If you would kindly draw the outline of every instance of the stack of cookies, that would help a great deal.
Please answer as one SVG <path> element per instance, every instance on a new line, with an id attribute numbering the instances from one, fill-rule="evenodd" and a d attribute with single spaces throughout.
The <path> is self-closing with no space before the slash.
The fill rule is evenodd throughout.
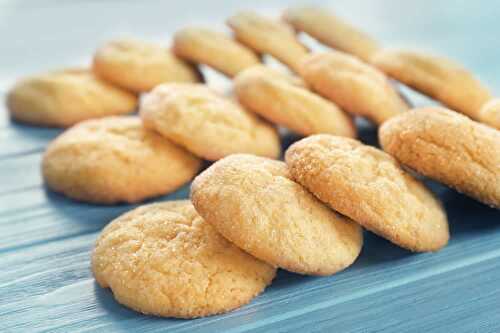
<path id="1" fill-rule="evenodd" d="M 143 313 L 170 317 L 191 318 L 227 312 L 248 303 L 271 283 L 278 268 L 305 275 L 332 275 L 352 265 L 362 250 L 364 228 L 397 245 L 414 252 L 438 251 L 449 242 L 447 214 L 434 194 L 418 179 L 414 172 L 438 181 L 491 206 L 500 208 L 500 103 L 471 73 L 450 60 L 416 52 L 385 49 L 376 40 L 321 8 L 305 7 L 288 9 L 281 20 L 274 20 L 253 12 L 240 12 L 227 20 L 235 38 L 203 27 L 188 27 L 176 32 L 171 50 L 152 43 L 135 40 L 111 41 L 97 50 L 91 69 L 68 69 L 21 80 L 8 95 L 8 107 L 14 120 L 40 126 L 70 127 L 49 145 L 42 161 L 42 171 L 47 187 L 76 200 L 98 204 L 135 203 L 173 192 L 192 179 L 190 199 L 143 205 L 121 216 L 106 226 L 97 240 L 92 257 L 92 270 L 99 285 L 111 289 L 118 302 Z M 379 127 L 380 150 L 356 140 L 354 117 L 364 117 Z M 208 66 L 233 79 L 233 88 L 229 96 L 204 84 L 199 66 Z M 397 88 L 397 80 L 447 106 L 413 109 Z M 336 50 L 314 53 L 298 39 L 297 32 L 303 32 Z M 294 143 L 282 154 L 278 126 L 305 138 Z M 272 56 L 290 69 L 286 71 L 262 64 L 262 56 Z M 213 163 L 198 175 L 204 160 Z M 139 116 L 125 115 L 138 109 Z"/>

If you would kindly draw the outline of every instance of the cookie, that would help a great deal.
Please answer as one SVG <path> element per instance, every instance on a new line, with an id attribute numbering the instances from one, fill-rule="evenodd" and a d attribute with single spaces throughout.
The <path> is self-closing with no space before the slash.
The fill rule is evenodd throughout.
<path id="1" fill-rule="evenodd" d="M 250 67 L 244 70 L 244 72 L 250 72 L 254 75 L 260 75 L 268 77 L 272 77 L 276 80 L 280 80 L 281 82 L 285 82 L 294 86 L 303 88 L 307 89 L 307 85 L 302 78 L 284 70 L 276 68 L 261 64 Z"/>
<path id="2" fill-rule="evenodd" d="M 405 84 L 414 89 L 439 101 L 453 110 L 460 112 L 474 119 L 479 119 L 479 113 L 481 106 L 491 98 L 490 92 L 468 71 L 460 65 L 450 60 L 432 55 L 428 54 L 404 50 L 382 50 L 374 55 L 372 63 L 389 76 Z"/>
<path id="3" fill-rule="evenodd" d="M 500 208 L 500 131 L 474 121 L 455 112 L 437 107 L 430 107 L 413 110 L 395 118 L 383 125 L 379 131 L 379 140 L 384 150 L 391 154 L 402 163 L 422 174 L 445 184 L 484 203 L 494 207 Z"/>
<path id="4" fill-rule="evenodd" d="M 135 203 L 151 197 L 170 193 L 189 181 L 199 170 L 201 161 L 183 149 L 175 145 L 154 132 L 143 129 L 139 117 L 115 116 L 82 122 L 69 129 L 51 142 L 43 157 L 42 168 L 43 177 L 48 187 L 76 200 L 100 204 L 111 204 L 121 202 Z"/>
<path id="5" fill-rule="evenodd" d="M 137 96 L 105 82 L 93 75 L 91 71 L 83 69 L 69 69 L 46 73 L 23 79 L 10 90 L 7 97 L 7 104 L 11 117 L 20 122 L 41 126 L 58 127 L 68 127 L 83 120 L 113 115 L 120 115 L 130 113 L 137 107 Z"/>
<path id="6" fill-rule="evenodd" d="M 140 114 L 146 127 L 156 131 L 165 137 L 195 154 L 208 160 L 217 160 L 228 155 L 236 153 L 249 153 L 274 158 L 279 157 L 281 148 L 278 135 L 273 127 L 257 118 L 232 101 L 201 84 L 178 84 L 172 83 L 158 86 L 142 100 Z"/>
<path id="7" fill-rule="evenodd" d="M 351 137 L 355 137 L 356 131 L 351 118 L 342 111 L 334 104 L 303 88 L 289 83 L 287 79 L 280 79 L 278 74 L 274 74 L 274 70 L 263 71 L 259 68 L 252 67 L 240 73 L 234 80 L 235 92 L 241 104 L 245 107 L 272 122 L 288 128 L 300 134 L 305 135 L 320 133 L 327 133 Z"/>
<path id="8" fill-rule="evenodd" d="M 142 206 L 119 217 L 105 227 L 97 240 L 92 256 L 92 269 L 96 280 L 101 287 L 111 289 L 115 298 L 120 303 L 141 313 L 167 317 L 190 318 L 207 316 L 227 312 L 245 304 L 259 294 L 270 284 L 276 273 L 276 269 L 244 252 L 225 239 L 198 215 L 189 201 L 173 201 Z"/>
<path id="9" fill-rule="evenodd" d="M 283 162 L 250 155 L 238 154 L 221 159 L 197 177 L 191 185 L 191 199 L 196 209 L 201 216 L 226 238 L 250 254 L 266 262 L 284 269 L 302 274 L 323 275 L 333 274 L 351 265 L 358 256 L 362 246 L 362 230 L 357 224 L 337 214 L 320 202 L 300 185 L 290 179 L 288 169 Z"/>
<path id="10" fill-rule="evenodd" d="M 478 117 L 480 121 L 492 127 L 500 130 L 500 98 L 495 98 L 497 99 L 493 99 L 482 106 Z"/>
<path id="11" fill-rule="evenodd" d="M 348 112 L 356 115 L 365 117 L 377 124 L 381 124 L 386 120 L 407 110 L 408 106 L 391 84 L 386 76 L 374 67 L 364 63 L 355 57 L 338 51 L 333 51 L 326 53 L 317 53 L 306 57 L 302 64 L 301 75 L 310 87 Z"/>
<path id="12" fill-rule="evenodd" d="M 304 32 L 324 44 L 328 46 L 353 55 L 367 62 L 380 47 L 378 43 L 370 36 L 331 13 L 323 8 L 308 6 L 306 7 L 296 7 L 286 10 L 283 16 L 284 20 L 292 26 L 298 31 Z"/>
<path id="13" fill-rule="evenodd" d="M 191 65 L 179 59 L 168 50 L 161 46 L 154 43 L 132 39 L 121 39 L 108 42 L 100 47 L 94 55 L 93 64 L 93 69 L 96 74 L 105 80 L 130 91 L 137 93 L 149 91 L 157 85 L 166 82 L 197 82 L 201 80 L 201 74 Z"/>
<path id="14" fill-rule="evenodd" d="M 175 54 L 182 58 L 195 63 L 200 63 L 209 66 L 230 77 L 234 76 L 244 69 L 260 63 L 260 59 L 255 53 L 245 46 L 237 42 L 223 33 L 203 28 L 189 27 L 176 32 L 174 37 L 173 50 Z"/>
<path id="15" fill-rule="evenodd" d="M 300 64 L 303 57 L 308 54 L 308 49 L 298 41 L 294 31 L 287 25 L 281 22 L 270 19 L 252 12 L 241 12 L 227 19 L 228 24 L 233 31 L 237 40 L 238 40 L 252 49 L 261 54 L 269 54 L 285 64 L 295 71 L 299 69 Z"/>
<path id="16" fill-rule="evenodd" d="M 285 159 L 292 177 L 333 209 L 349 217 L 371 231 L 406 249 L 419 252 L 439 250 L 447 244 L 449 236 L 447 217 L 440 203 L 424 185 L 402 169 L 395 159 L 381 150 L 363 144 L 353 139 L 326 135 L 315 135 L 296 142 L 287 150 Z"/>

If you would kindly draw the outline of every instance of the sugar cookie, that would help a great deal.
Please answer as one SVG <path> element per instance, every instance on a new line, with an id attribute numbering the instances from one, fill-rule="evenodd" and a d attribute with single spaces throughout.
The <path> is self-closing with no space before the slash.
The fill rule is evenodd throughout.
<path id="1" fill-rule="evenodd" d="M 346 111 L 355 115 L 363 116 L 379 124 L 390 118 L 408 109 L 408 105 L 406 103 L 390 83 L 387 77 L 381 72 L 375 68 L 362 62 L 355 57 L 338 51 L 333 51 L 326 53 L 313 54 L 305 58 L 301 72 L 303 78 L 311 88 L 332 101 Z"/>
<path id="2" fill-rule="evenodd" d="M 497 99 L 493 99 L 482 106 L 478 117 L 480 121 L 495 128 L 500 130 L 500 98 L 495 98 Z"/>
<path id="3" fill-rule="evenodd" d="M 225 239 L 198 215 L 189 201 L 173 201 L 142 206 L 117 218 L 104 228 L 96 243 L 92 258 L 92 269 L 95 277 L 100 286 L 111 289 L 117 301 L 124 305 L 142 313 L 168 317 L 191 318 L 207 316 L 226 312 L 242 306 L 259 294 L 270 284 L 276 273 L 276 269 L 244 252 Z"/>
<path id="4" fill-rule="evenodd" d="M 227 22 L 235 34 L 236 39 L 261 54 L 269 54 L 285 64 L 295 71 L 299 69 L 300 64 L 303 57 L 308 54 L 308 49 L 302 44 L 298 40 L 293 30 L 284 23 L 270 19 L 252 12 L 241 12 L 229 18 Z"/>
<path id="5" fill-rule="evenodd" d="M 180 57 L 192 62 L 204 64 L 217 70 L 230 77 L 234 76 L 244 69 L 260 63 L 260 59 L 255 53 L 245 46 L 237 42 L 223 33 L 203 28 L 189 27 L 191 28 L 185 28 L 177 32 L 174 37 L 173 51 Z"/>
<path id="6" fill-rule="evenodd" d="M 190 180 L 199 169 L 201 161 L 183 149 L 178 147 L 154 132 L 144 129 L 138 117 L 115 116 L 82 122 L 67 130 L 50 144 L 44 155 L 42 165 L 43 176 L 48 187 L 73 199 L 100 204 L 110 204 L 120 202 L 134 203 L 152 197 L 172 192 Z"/>
<path id="7" fill-rule="evenodd" d="M 374 55 L 372 63 L 389 76 L 439 101 L 454 110 L 465 114 L 473 119 L 478 119 L 481 106 L 491 98 L 490 92 L 469 72 L 460 65 L 445 58 L 427 54 L 405 50 L 382 50 Z"/>
<path id="8" fill-rule="evenodd" d="M 327 135 L 315 135 L 296 142 L 286 152 L 286 162 L 294 179 L 335 210 L 351 218 L 366 228 L 400 246 L 413 251 L 437 251 L 448 243 L 449 236 L 446 214 L 439 202 L 425 186 L 402 169 L 394 158 L 380 150 L 352 139 Z"/>
<path id="9" fill-rule="evenodd" d="M 99 79 L 90 71 L 82 69 L 70 69 L 51 72 L 27 78 L 16 84 L 7 95 L 7 104 L 12 118 L 18 121 L 34 125 L 61 127 L 68 127 L 83 120 L 113 115 L 118 115 L 130 113 L 137 107 L 137 96 L 120 89 Z"/>
<path id="10" fill-rule="evenodd" d="M 445 184 L 486 204 L 500 208 L 500 131 L 476 122 L 455 112 L 441 108 L 434 107 L 413 110 L 395 118 L 380 128 L 379 137 L 383 149 L 393 155 L 402 163 L 422 174 Z"/>
<path id="11" fill-rule="evenodd" d="M 143 99 L 140 109 L 140 114 L 146 127 L 155 130 L 164 136 L 195 154 L 209 160 L 217 160 L 225 156 L 235 153 L 248 153 L 275 158 L 279 157 L 281 148 L 278 135 L 273 127 L 257 118 L 232 101 L 218 94 L 204 85 L 196 84 L 172 84 L 159 85 Z"/>
<path id="12" fill-rule="evenodd" d="M 373 38 L 337 17 L 332 13 L 322 8 L 307 6 L 309 7 L 297 7 L 288 9 L 283 16 L 284 20 L 294 27 L 297 31 L 302 31 L 326 45 L 339 50 L 356 56 L 367 62 L 375 52 L 380 48 L 377 42 Z"/>
<path id="13" fill-rule="evenodd" d="M 297 273 L 319 275 L 328 275 L 339 271 L 352 264 L 359 254 L 362 246 L 362 230 L 357 224 L 337 214 L 320 202 L 304 188 L 290 179 L 286 165 L 282 162 L 249 155 L 237 154 L 225 158 L 217 162 L 193 180 L 191 191 L 191 199 L 198 213 L 225 237 L 247 252 L 268 263 Z"/>
<path id="14" fill-rule="evenodd" d="M 191 65 L 179 59 L 168 50 L 161 46 L 154 43 L 132 39 L 121 39 L 108 42 L 99 48 L 94 56 L 93 63 L 93 71 L 102 78 L 125 89 L 138 93 L 148 91 L 155 87 L 156 85 L 167 82 L 198 82 L 201 78 L 200 73 Z"/>
<path id="15" fill-rule="evenodd" d="M 342 111 L 334 104 L 307 90 L 289 83 L 287 79 L 281 79 L 271 69 L 265 72 L 258 68 L 251 67 L 240 73 L 234 80 L 235 91 L 240 103 L 248 109 L 256 113 L 270 121 L 286 127 L 300 134 L 307 135 L 319 133 L 327 133 L 351 137 L 355 137 L 356 131 L 351 118 Z"/>

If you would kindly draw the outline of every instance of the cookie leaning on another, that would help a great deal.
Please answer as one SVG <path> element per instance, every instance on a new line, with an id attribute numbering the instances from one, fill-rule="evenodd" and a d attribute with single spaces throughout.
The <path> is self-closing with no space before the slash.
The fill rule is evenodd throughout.
<path id="1" fill-rule="evenodd" d="M 281 149 L 278 135 L 275 129 L 235 103 L 205 86 L 200 84 L 176 84 L 172 83 L 158 86 L 143 99 L 140 108 L 140 114 L 146 128 L 155 130 L 165 137 L 195 154 L 209 160 L 217 160 L 231 154 L 238 153 L 247 153 L 274 158 L 279 157 Z"/>
<path id="2" fill-rule="evenodd" d="M 236 39 L 261 54 L 269 54 L 282 62 L 296 72 L 299 70 L 301 59 L 308 54 L 308 50 L 297 38 L 293 30 L 287 25 L 282 22 L 262 16 L 254 12 L 247 11 L 241 12 L 229 18 L 226 22 L 234 32 Z"/>
<path id="3" fill-rule="evenodd" d="M 117 218 L 104 228 L 97 241 L 92 256 L 92 268 L 95 278 L 101 287 L 111 289 L 116 300 L 122 304 L 142 313 L 168 317 L 189 318 L 201 317 L 230 311 L 243 305 L 259 294 L 270 284 L 276 273 L 276 269 L 258 260 L 234 246 L 219 234 L 198 215 L 189 201 L 172 201 L 163 203 L 142 206 Z"/>
<path id="4" fill-rule="evenodd" d="M 290 80 L 280 79 L 280 72 L 272 69 L 264 71 L 259 67 L 252 67 L 240 73 L 234 80 L 235 91 L 239 101 L 245 107 L 270 121 L 288 128 L 300 134 L 307 135 L 321 133 L 327 133 L 351 137 L 356 137 L 356 131 L 351 118 L 331 102 L 301 87 L 291 84 Z"/>
<path id="5" fill-rule="evenodd" d="M 234 76 L 244 69 L 260 63 L 260 59 L 253 51 L 229 37 L 223 33 L 204 28 L 190 27 L 177 31 L 174 36 L 173 50 L 176 55 L 191 62 L 203 64 L 209 66 L 230 77 Z"/>
<path id="6" fill-rule="evenodd" d="M 235 154 L 225 158 L 215 163 L 193 180 L 191 191 L 191 199 L 196 209 L 201 216 L 226 238 L 247 252 L 268 263 L 291 271 L 304 274 L 321 275 L 333 274 L 351 265 L 360 253 L 363 241 L 361 228 L 350 220 L 337 214 L 320 202 L 299 184 L 291 180 L 287 167 L 283 162 L 250 155 Z"/>
<path id="7" fill-rule="evenodd" d="M 77 200 L 100 204 L 110 204 L 122 202 L 135 203 L 151 197 L 170 193 L 189 181 L 199 171 L 201 160 L 152 131 L 143 129 L 139 117 L 121 117 L 109 117 L 82 122 L 69 129 L 50 143 L 43 157 L 42 166 L 43 177 L 49 188 Z"/>
<path id="8" fill-rule="evenodd" d="M 285 158 L 292 177 L 324 202 L 337 211 L 349 217 L 371 231 L 406 249 L 419 252 L 439 250 L 447 244 L 449 237 L 448 225 L 446 215 L 440 203 L 424 185 L 402 169 L 394 158 L 382 151 L 352 139 L 327 135 L 314 135 L 296 142 L 287 150 Z"/>
<path id="9" fill-rule="evenodd" d="M 435 107 L 413 110 L 390 120 L 381 127 L 379 133 L 380 142 L 384 150 L 391 154 L 402 163 L 422 174 L 445 184 L 482 202 L 494 207 L 500 208 L 500 131 L 474 121 L 453 111 Z"/>
<path id="10" fill-rule="evenodd" d="M 374 65 L 391 77 L 439 101 L 454 110 L 462 113 L 476 120 L 480 119 L 479 112 L 481 108 L 491 97 L 490 92 L 473 75 L 460 65 L 448 59 L 428 54 L 405 50 L 392 50 L 388 49 L 375 53 L 371 61 Z"/>
<path id="11" fill-rule="evenodd" d="M 121 39 L 108 42 L 103 45 L 96 51 L 93 61 L 93 68 L 94 72 L 105 80 L 131 91 L 137 93 L 148 91 L 155 87 L 156 85 L 167 82 L 197 82 L 201 81 L 201 75 L 195 67 L 179 59 L 167 49 L 154 43 L 132 39 Z"/>
<path id="12" fill-rule="evenodd" d="M 12 118 L 21 122 L 39 126 L 62 127 L 68 127 L 84 120 L 101 117 L 131 113 L 137 107 L 137 96 L 112 85 L 96 77 L 91 71 L 84 69 L 66 69 L 68 70 L 55 71 L 26 78 L 17 83 L 9 92 L 7 96 L 7 105 Z"/>
<path id="13" fill-rule="evenodd" d="M 407 110 L 408 106 L 395 89 L 384 74 L 374 67 L 362 62 L 358 58 L 342 52 L 332 51 L 323 53 L 312 54 L 304 58 L 301 69 L 300 74 L 310 87 L 351 114 L 365 117 L 373 121 L 377 124 L 381 124 L 386 120 Z"/>
<path id="14" fill-rule="evenodd" d="M 307 6 L 309 7 L 297 7 L 286 10 L 283 16 L 284 20 L 294 27 L 297 31 L 302 31 L 326 45 L 339 50 L 356 56 L 365 61 L 369 61 L 374 53 L 380 48 L 377 42 L 373 38 L 337 17 L 332 13 L 323 8 Z"/>

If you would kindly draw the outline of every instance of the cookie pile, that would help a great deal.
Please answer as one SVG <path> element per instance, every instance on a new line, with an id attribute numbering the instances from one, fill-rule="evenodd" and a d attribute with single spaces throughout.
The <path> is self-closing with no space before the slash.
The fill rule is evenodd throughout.
<path id="1" fill-rule="evenodd" d="M 235 36 L 195 26 L 177 31 L 171 51 L 152 43 L 135 40 L 113 40 L 97 50 L 91 68 L 52 72 L 23 80 L 10 91 L 7 104 L 14 120 L 42 126 L 70 127 L 49 145 L 42 161 L 42 173 L 48 187 L 71 198 L 96 204 L 133 203 L 172 192 L 192 179 L 190 200 L 174 201 L 144 205 L 115 219 L 101 231 L 92 256 L 92 270 L 99 285 L 111 289 L 118 302 L 143 313 L 170 317 L 191 318 L 227 312 L 248 303 L 271 283 L 278 268 L 306 275 L 332 275 L 350 266 L 363 250 L 363 228 L 413 252 L 438 251 L 449 242 L 447 214 L 434 194 L 407 168 L 438 181 L 491 206 L 500 208 L 500 131 L 500 104 L 472 74 L 450 60 L 416 52 L 385 49 L 374 39 L 321 8 L 305 7 L 288 9 L 279 21 L 251 12 L 238 13 L 227 20 Z M 421 92 L 448 106 L 413 109 L 389 77 Z M 230 97 L 205 85 L 198 65 L 208 66 L 235 80 Z M 365 117 L 379 127 L 380 150 L 356 140 L 355 116 Z M 277 125 L 306 137 L 292 144 L 280 162 L 281 146 Z M 335 50 L 319 53 L 311 52 L 296 36 L 300 30 Z M 262 64 L 262 56 L 270 55 L 290 68 L 289 73 Z M 203 160 L 214 162 L 198 176 Z M 139 116 L 123 116 L 138 108 Z"/>

